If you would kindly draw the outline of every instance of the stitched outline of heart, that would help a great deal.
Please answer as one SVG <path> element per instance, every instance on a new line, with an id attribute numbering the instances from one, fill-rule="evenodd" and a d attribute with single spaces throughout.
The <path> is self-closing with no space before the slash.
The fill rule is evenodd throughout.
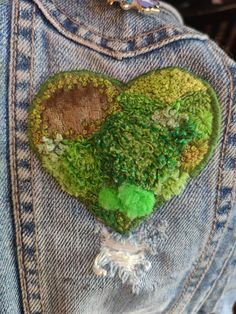
<path id="1" fill-rule="evenodd" d="M 121 233 L 129 231 L 136 226 L 145 218 L 151 214 L 150 212 L 146 215 L 139 217 L 131 218 L 126 216 L 124 212 L 105 209 L 93 204 L 84 197 L 74 195 L 80 191 L 74 193 L 68 190 L 67 186 L 60 180 L 60 176 L 55 176 L 55 172 L 46 164 L 45 157 L 39 148 L 42 143 L 42 135 L 37 144 L 35 141 L 35 129 L 42 129 L 42 113 L 45 109 L 42 103 L 51 97 L 47 92 L 51 87 L 53 95 L 56 91 L 55 84 L 62 81 L 66 84 L 66 80 L 70 83 L 73 79 L 87 76 L 94 79 L 100 79 L 110 83 L 114 89 L 114 94 L 111 103 L 116 103 L 113 109 L 110 105 L 103 119 L 95 126 L 95 130 L 90 137 L 94 136 L 94 134 L 99 133 L 103 126 L 111 118 L 107 118 L 117 113 L 117 99 L 118 94 L 131 94 L 140 93 L 140 82 L 145 85 L 147 81 L 152 83 L 151 77 L 158 77 L 162 73 L 169 72 L 169 79 L 173 84 L 173 77 L 177 80 L 179 75 L 182 80 L 186 79 L 186 86 L 191 80 L 196 83 L 191 91 L 197 93 L 201 91 L 206 93 L 210 100 L 210 106 L 212 117 L 212 126 L 211 133 L 207 141 L 208 145 L 207 150 L 200 161 L 189 173 L 189 178 L 186 178 L 185 182 L 180 192 L 181 192 L 191 178 L 195 177 L 206 165 L 212 156 L 219 137 L 221 120 L 220 113 L 220 109 L 216 94 L 210 85 L 205 81 L 184 69 L 176 68 L 165 68 L 146 73 L 125 84 L 108 76 L 88 71 L 79 71 L 61 72 L 48 79 L 41 87 L 34 99 L 29 110 L 29 136 L 31 147 L 41 161 L 44 167 L 57 181 L 63 190 L 73 196 L 77 197 L 88 206 L 91 212 L 99 219 L 112 228 Z M 181 97 L 174 100 L 172 96 L 165 95 L 165 86 L 163 89 L 162 98 L 159 103 L 163 103 L 164 98 L 173 100 L 168 102 L 169 107 L 179 100 L 183 101 L 184 97 L 189 97 L 189 90 L 184 91 L 184 85 L 179 81 L 180 86 L 182 84 L 183 91 L 179 90 Z M 153 85 L 149 88 L 144 86 L 149 92 L 145 91 L 144 96 L 153 100 L 158 103 L 160 97 L 152 97 Z M 56 134 L 53 141 L 44 143 L 44 147 L 46 145 L 54 147 L 62 144 L 61 139 L 56 139 Z M 168 200 L 164 199 L 156 201 L 156 207 L 160 207 Z M 171 86 L 167 81 L 168 91 Z M 98 204 L 98 198 L 100 196 L 95 193 Z M 155 91 L 159 89 L 154 81 L 156 87 Z M 121 112 L 126 111 L 123 106 Z M 164 110 L 159 108 L 158 113 Z M 157 114 L 157 119 L 160 119 L 160 115 Z M 76 82 L 77 86 L 82 82 Z M 130 189 L 127 193 L 132 193 Z M 172 93 L 176 90 L 173 88 Z M 64 89 L 64 85 L 60 87 Z"/>

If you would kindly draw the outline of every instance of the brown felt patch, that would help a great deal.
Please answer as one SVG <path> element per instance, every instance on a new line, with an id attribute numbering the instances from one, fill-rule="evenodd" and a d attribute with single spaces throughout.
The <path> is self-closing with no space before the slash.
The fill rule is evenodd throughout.
<path id="1" fill-rule="evenodd" d="M 71 89 L 62 88 L 57 90 L 50 98 L 44 101 L 43 105 L 45 109 L 42 114 L 42 123 L 48 125 L 48 135 L 51 136 L 56 133 L 63 134 L 67 133 L 69 131 L 71 135 L 75 134 L 90 135 L 97 129 L 99 124 L 103 121 L 106 115 L 106 110 L 109 106 L 106 94 L 99 93 L 98 88 L 95 88 L 91 83 L 86 86 L 76 85 Z"/>

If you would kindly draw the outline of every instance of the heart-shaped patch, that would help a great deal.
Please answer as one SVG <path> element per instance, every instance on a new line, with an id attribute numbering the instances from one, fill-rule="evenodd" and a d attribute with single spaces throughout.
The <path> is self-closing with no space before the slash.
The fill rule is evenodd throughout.
<path id="1" fill-rule="evenodd" d="M 177 68 L 164 68 L 141 76 L 126 84 L 106 76 L 87 71 L 75 71 L 59 73 L 49 79 L 43 84 L 30 107 L 29 118 L 29 127 L 30 141 L 35 152 L 41 161 L 43 166 L 56 180 L 64 191 L 82 201 L 97 218 L 120 233 L 129 231 L 152 213 L 157 208 L 183 191 L 189 180 L 200 172 L 210 159 L 219 138 L 220 120 L 220 110 L 216 95 L 208 83 L 183 69 Z"/>

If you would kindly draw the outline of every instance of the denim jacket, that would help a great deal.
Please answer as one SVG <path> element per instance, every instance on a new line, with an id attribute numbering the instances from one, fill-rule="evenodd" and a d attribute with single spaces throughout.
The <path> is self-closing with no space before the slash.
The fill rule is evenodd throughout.
<path id="1" fill-rule="evenodd" d="M 163 1 L 160 15 L 143 15 L 135 11 L 123 11 L 117 6 L 107 6 L 106 1 L 98 0 L 0 0 L 0 93 L 1 97 L 0 114 L 0 206 L 1 219 L 0 264 L 0 312 L 6 314 L 30 313 L 67 314 L 114 314 L 123 313 L 132 314 L 229 313 L 236 294 L 236 280 L 233 276 L 236 266 L 236 217 L 235 194 L 236 146 L 236 64 L 214 43 L 205 35 L 185 26 L 179 13 Z M 150 217 L 141 227 L 143 235 L 152 243 L 157 239 L 151 236 L 160 220 L 166 225 L 164 240 L 159 243 L 158 252 L 151 256 L 152 267 L 143 280 L 142 289 L 138 295 L 132 293 L 131 289 L 117 278 L 99 277 L 92 272 L 92 266 L 100 246 L 99 224 L 79 201 L 62 192 L 55 182 L 43 169 L 28 146 L 27 126 L 28 106 L 42 83 L 51 75 L 61 71 L 77 69 L 84 69 L 107 74 L 125 82 L 146 72 L 169 66 L 185 68 L 206 80 L 212 85 L 218 96 L 222 113 L 222 122 L 220 138 L 213 157 L 206 167 L 196 178 L 192 179 L 182 194 L 168 202 Z M 226 296 L 229 303 L 229 308 L 225 302 Z"/>

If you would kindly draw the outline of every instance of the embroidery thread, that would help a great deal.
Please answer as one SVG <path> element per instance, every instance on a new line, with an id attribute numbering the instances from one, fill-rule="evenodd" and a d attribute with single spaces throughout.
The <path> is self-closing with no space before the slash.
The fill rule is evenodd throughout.
<path id="1" fill-rule="evenodd" d="M 105 224 L 120 233 L 125 233 L 136 227 L 155 210 L 173 197 L 182 193 L 189 180 L 200 172 L 211 158 L 219 137 L 220 121 L 220 109 L 215 92 L 208 83 L 185 70 L 178 68 L 165 68 L 142 75 L 125 85 L 107 76 L 87 71 L 75 71 L 60 73 L 50 78 L 43 84 L 30 107 L 29 118 L 29 130 L 31 146 L 41 161 L 43 166 L 56 180 L 63 190 L 85 203 L 93 214 Z"/>

